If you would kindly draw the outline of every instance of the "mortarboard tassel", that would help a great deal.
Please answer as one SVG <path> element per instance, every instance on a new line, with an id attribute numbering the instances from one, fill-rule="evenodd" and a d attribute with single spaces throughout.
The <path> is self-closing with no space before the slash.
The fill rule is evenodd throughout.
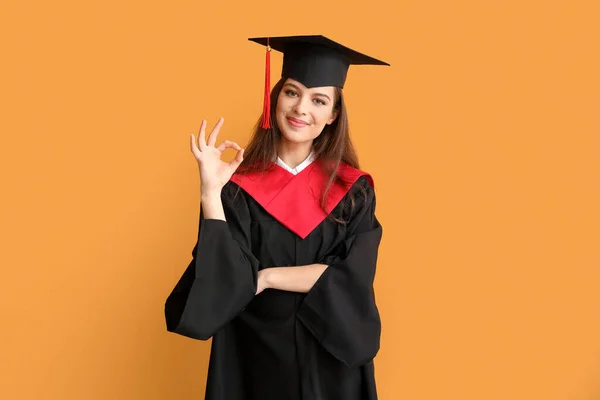
<path id="1" fill-rule="evenodd" d="M 270 55 L 271 49 L 269 43 L 269 39 L 267 39 L 266 61 L 265 80 L 264 100 L 263 105 L 263 116 L 262 120 L 261 127 L 266 129 L 271 128 L 270 103 Z"/>

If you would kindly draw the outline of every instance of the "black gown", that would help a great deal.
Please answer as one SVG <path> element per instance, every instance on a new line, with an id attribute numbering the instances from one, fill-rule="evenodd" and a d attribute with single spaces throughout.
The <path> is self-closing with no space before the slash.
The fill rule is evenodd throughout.
<path id="1" fill-rule="evenodd" d="M 344 225 L 326 218 L 303 238 L 284 226 L 233 180 L 222 189 L 222 201 L 227 221 L 204 219 L 201 207 L 198 240 L 192 252 L 192 260 L 166 301 L 165 314 L 168 331 L 201 340 L 212 339 L 205 400 L 377 400 L 373 360 L 380 347 L 381 324 L 373 289 L 378 249 L 383 230 L 375 216 L 375 193 L 370 180 L 363 175 L 346 188 L 347 192 L 332 211 L 332 215 L 349 221 Z M 321 262 L 329 266 L 307 294 L 268 289 L 256 296 L 257 271 L 264 268 L 305 265 Z M 352 195 L 355 207 L 349 212 Z M 292 190 L 307 191 L 300 185 Z"/>

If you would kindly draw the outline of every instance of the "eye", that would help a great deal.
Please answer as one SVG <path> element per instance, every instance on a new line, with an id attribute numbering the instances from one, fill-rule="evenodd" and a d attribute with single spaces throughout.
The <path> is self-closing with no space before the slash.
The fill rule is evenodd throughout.
<path id="1" fill-rule="evenodd" d="M 289 89 L 288 88 L 285 92 L 287 95 L 293 97 L 297 95 L 297 93 L 293 90 Z"/>
<path id="2" fill-rule="evenodd" d="M 314 100 L 317 104 L 322 105 L 327 105 L 325 104 L 327 103 L 322 100 L 318 98 Z"/>

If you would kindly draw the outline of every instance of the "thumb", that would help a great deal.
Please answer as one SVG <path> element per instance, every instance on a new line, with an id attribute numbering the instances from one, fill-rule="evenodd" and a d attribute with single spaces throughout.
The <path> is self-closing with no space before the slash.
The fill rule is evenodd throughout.
<path id="1" fill-rule="evenodd" d="M 238 151 L 234 160 L 232 160 L 229 164 L 233 171 L 235 171 L 239 166 L 242 163 L 243 159 L 244 149 L 242 149 Z"/>

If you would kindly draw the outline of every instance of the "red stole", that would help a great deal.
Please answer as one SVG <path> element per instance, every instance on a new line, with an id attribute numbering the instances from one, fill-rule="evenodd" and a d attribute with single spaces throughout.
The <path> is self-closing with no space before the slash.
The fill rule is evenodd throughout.
<path id="1" fill-rule="evenodd" d="M 269 214 L 283 225 L 303 239 L 307 237 L 327 216 L 339 203 L 359 177 L 366 176 L 372 186 L 373 181 L 370 175 L 363 171 L 351 167 L 342 163 L 338 170 L 338 174 L 344 183 L 333 183 L 328 194 L 325 208 L 327 213 L 321 208 L 322 195 L 328 181 L 328 177 L 318 161 L 315 161 L 296 175 L 273 163 L 266 172 L 258 172 L 246 174 L 234 174 L 230 180 L 237 184 L 265 209 Z"/>

